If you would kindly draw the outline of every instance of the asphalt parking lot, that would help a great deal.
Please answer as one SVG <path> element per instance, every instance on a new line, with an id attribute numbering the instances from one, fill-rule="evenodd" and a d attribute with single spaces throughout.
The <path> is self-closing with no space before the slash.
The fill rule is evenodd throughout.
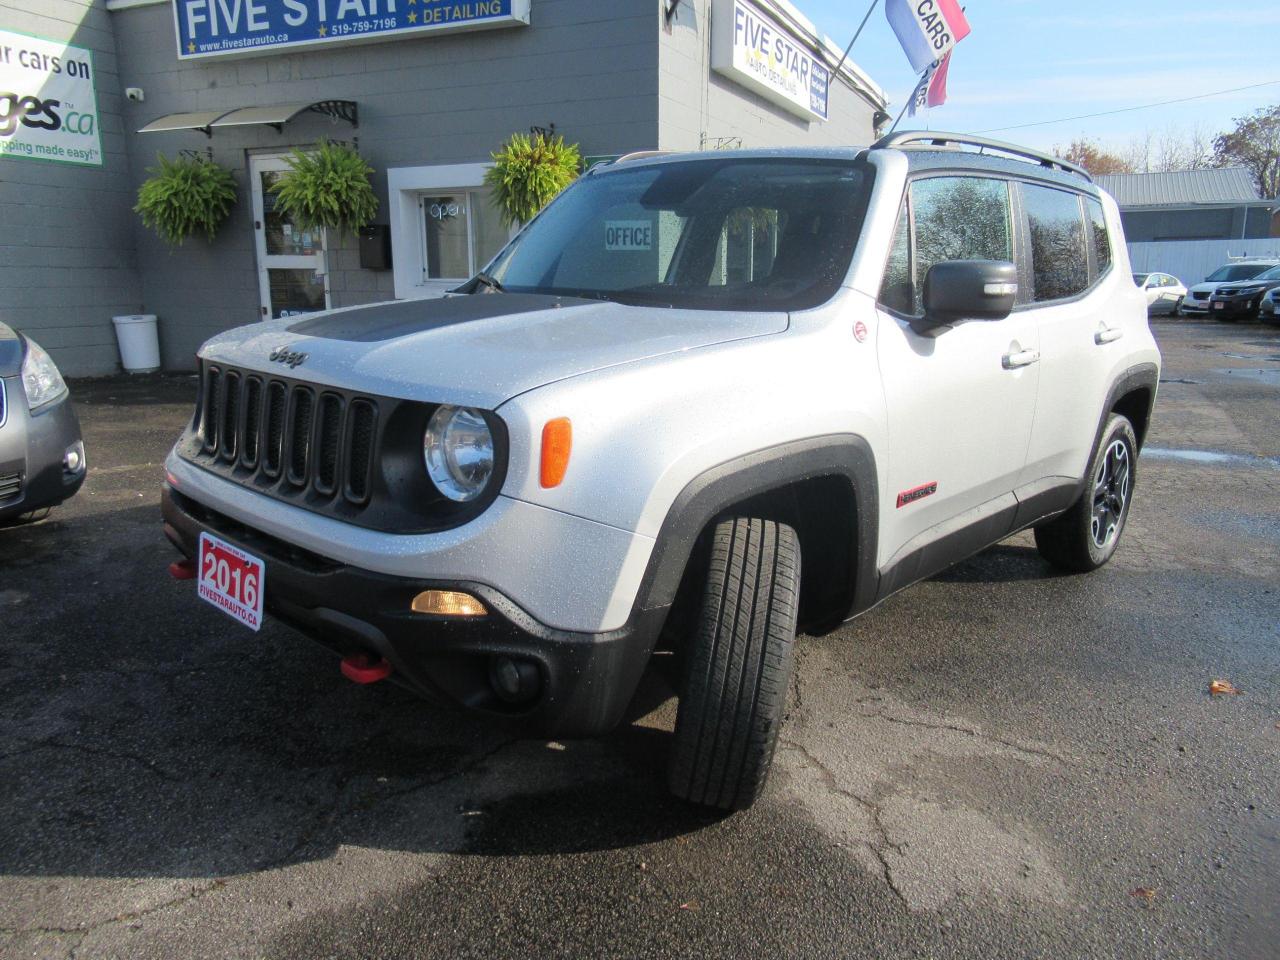
<path id="1" fill-rule="evenodd" d="M 507 730 L 430 707 L 389 684 L 362 689 L 341 679 L 335 659 L 276 622 L 251 635 L 164 574 L 173 552 L 161 532 L 157 503 L 163 457 L 190 411 L 195 380 L 182 376 L 74 383 L 92 470 L 82 493 L 38 526 L 0 531 L 0 957 L 159 957 L 1077 957 L 1276 958 L 1280 952 L 1280 328 L 1158 322 L 1167 367 L 1126 540 L 1110 566 L 1089 577 L 1054 576 L 1023 534 L 900 595 L 829 637 L 804 639 L 778 759 L 766 795 L 750 812 L 719 819 L 667 799 L 661 771 L 675 710 L 660 677 L 645 682 L 631 722 L 601 742 L 514 741 Z M 1210 696 L 1213 678 L 1229 679 L 1241 694 Z"/>

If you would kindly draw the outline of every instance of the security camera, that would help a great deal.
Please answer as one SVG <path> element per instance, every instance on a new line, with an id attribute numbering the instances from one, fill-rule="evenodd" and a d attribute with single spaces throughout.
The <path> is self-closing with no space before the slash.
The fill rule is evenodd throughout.
<path id="1" fill-rule="evenodd" d="M 145 95 L 143 89 L 138 87 L 129 87 L 125 89 L 125 95 L 128 100 L 135 102 L 143 102 L 145 99 Z"/>

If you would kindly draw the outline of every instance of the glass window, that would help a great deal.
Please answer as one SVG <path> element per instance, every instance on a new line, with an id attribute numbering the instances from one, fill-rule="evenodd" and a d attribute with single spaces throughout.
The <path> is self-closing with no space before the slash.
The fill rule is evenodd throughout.
<path id="1" fill-rule="evenodd" d="M 508 233 L 487 191 L 457 191 L 444 194 L 424 195 L 421 199 L 424 227 L 424 278 L 462 280 L 470 277 L 492 259 L 507 241 Z"/>
<path id="2" fill-rule="evenodd" d="M 1050 301 L 1074 296 L 1084 291 L 1089 285 L 1085 233 L 1078 194 L 1051 188 L 1024 184 L 1022 189 L 1030 230 L 1032 262 L 1036 302 Z"/>
<path id="3" fill-rule="evenodd" d="M 1110 268 L 1112 261 L 1111 241 L 1102 206 L 1100 202 L 1091 198 L 1086 198 L 1086 210 L 1091 223 L 1095 262 L 1097 275 L 1101 276 Z M 1166 282 L 1171 278 L 1165 277 Z"/>
<path id="4" fill-rule="evenodd" d="M 1253 279 L 1268 269 L 1269 264 L 1238 264 L 1236 265 L 1224 265 L 1205 278 L 1207 282 L 1229 282 Z"/>
<path id="5" fill-rule="evenodd" d="M 579 179 L 534 221 L 491 267 L 494 277 L 510 290 L 709 309 L 784 310 L 815 306 L 829 299 L 846 275 L 862 221 L 865 199 L 865 175 L 848 160 L 713 158 L 651 165 L 622 166 Z"/>
<path id="6" fill-rule="evenodd" d="M 914 230 L 914 252 L 912 269 L 913 313 L 921 313 L 924 281 L 929 269 L 936 263 L 955 260 L 980 260 L 1009 261 L 1013 260 L 1010 197 L 1007 181 L 973 177 L 938 177 L 914 182 L 910 192 L 910 207 Z"/>
<path id="7" fill-rule="evenodd" d="M 321 236 L 319 231 L 304 231 L 299 229 L 277 208 L 278 196 L 272 189 L 282 175 L 280 171 L 262 171 L 260 175 L 264 223 L 265 251 L 267 255 L 283 255 L 310 256 L 315 254 L 321 249 Z"/>
<path id="8" fill-rule="evenodd" d="M 904 201 L 896 227 L 885 271 L 880 294 L 880 302 L 889 309 L 908 315 L 913 309 L 913 288 L 910 269 L 910 246 L 909 213 L 907 203 Z"/>
<path id="9" fill-rule="evenodd" d="M 324 281 L 313 269 L 285 269 L 269 268 L 268 272 L 271 318 L 288 317 L 326 309 Z"/>

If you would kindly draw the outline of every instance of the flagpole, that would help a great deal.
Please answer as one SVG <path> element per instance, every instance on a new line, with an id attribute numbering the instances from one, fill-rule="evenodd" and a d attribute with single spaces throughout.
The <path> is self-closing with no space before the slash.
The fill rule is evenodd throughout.
<path id="1" fill-rule="evenodd" d="M 832 72 L 832 76 L 838 76 L 840 70 L 857 40 L 868 22 L 873 11 L 879 3 L 879 0 L 873 0 L 853 37 L 845 49 L 841 58 Z"/>
<path id="2" fill-rule="evenodd" d="M 898 125 L 905 115 L 914 98 L 916 87 L 913 87 L 912 94 L 906 100 L 902 109 L 898 115 L 889 131 L 885 136 L 889 136 L 895 132 Z M 918 81 L 916 86 L 920 85 Z"/>

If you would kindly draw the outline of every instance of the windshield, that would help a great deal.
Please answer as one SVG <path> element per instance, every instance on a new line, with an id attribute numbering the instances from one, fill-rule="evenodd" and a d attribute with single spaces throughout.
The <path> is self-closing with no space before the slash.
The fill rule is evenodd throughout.
<path id="1" fill-rule="evenodd" d="M 553 294 L 696 308 L 771 311 L 814 307 L 831 297 L 847 272 L 864 214 L 867 175 L 847 160 L 713 158 L 609 170 L 581 178 L 542 213 L 494 260 L 487 272 L 508 291 Z"/>
<path id="2" fill-rule="evenodd" d="M 1270 271 L 1270 264 L 1240 264 L 1223 266 L 1205 279 L 1210 282 L 1227 282 L 1253 279 L 1265 271 Z"/>
<path id="3" fill-rule="evenodd" d="M 1280 280 L 1280 266 L 1275 266 L 1258 275 L 1254 279 L 1266 281 Z"/>

